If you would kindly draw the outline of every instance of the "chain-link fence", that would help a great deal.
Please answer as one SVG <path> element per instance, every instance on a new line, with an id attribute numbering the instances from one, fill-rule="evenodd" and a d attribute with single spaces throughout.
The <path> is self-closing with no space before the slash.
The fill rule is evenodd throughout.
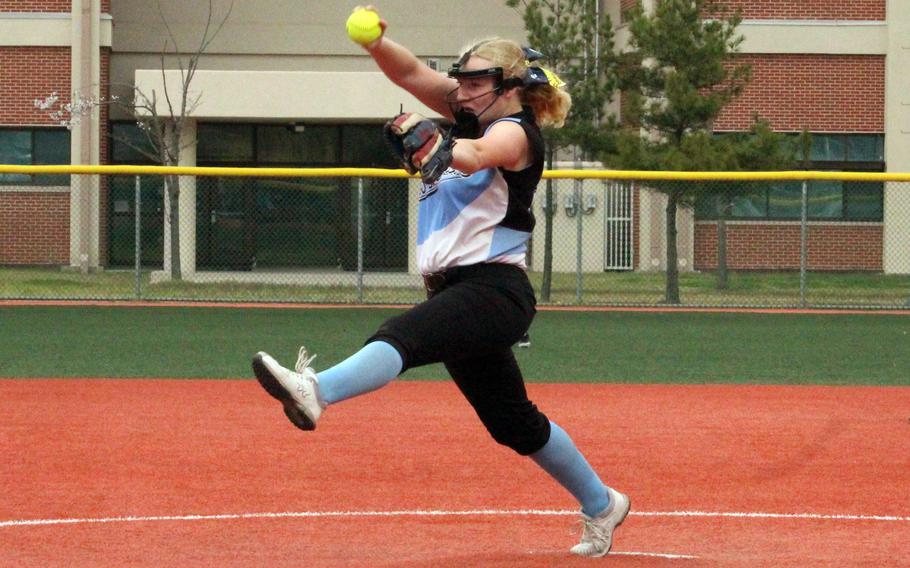
<path id="1" fill-rule="evenodd" d="M 193 169 L 195 175 L 165 176 L 159 168 L 107 167 L 103 175 L 65 175 L 17 171 L 18 185 L 0 168 L 0 299 L 110 299 L 409 304 L 425 298 L 415 262 L 419 181 L 391 171 L 349 170 L 306 171 Z M 806 172 L 766 174 L 696 174 L 553 171 L 540 183 L 533 207 L 537 223 L 529 246 L 529 273 L 541 303 L 561 305 L 808 307 L 910 308 L 910 176 Z M 173 202 L 167 200 L 166 185 L 180 187 Z M 668 211 L 676 209 L 675 223 L 668 225 Z"/>

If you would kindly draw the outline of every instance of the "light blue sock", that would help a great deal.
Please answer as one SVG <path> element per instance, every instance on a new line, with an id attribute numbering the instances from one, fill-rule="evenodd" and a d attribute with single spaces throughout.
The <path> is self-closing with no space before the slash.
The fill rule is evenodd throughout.
<path id="1" fill-rule="evenodd" d="M 403 361 L 398 351 L 391 344 L 381 341 L 373 341 L 342 362 L 317 374 L 321 399 L 325 404 L 330 404 L 348 399 L 377 389 L 387 384 L 401 372 Z"/>
<path id="2" fill-rule="evenodd" d="M 582 507 L 582 512 L 588 516 L 593 517 L 604 511 L 610 505 L 610 498 L 606 487 L 576 447 L 566 432 L 556 424 L 550 421 L 551 431 L 549 440 L 542 448 L 530 456 L 537 464 L 556 480 L 578 500 Z"/>

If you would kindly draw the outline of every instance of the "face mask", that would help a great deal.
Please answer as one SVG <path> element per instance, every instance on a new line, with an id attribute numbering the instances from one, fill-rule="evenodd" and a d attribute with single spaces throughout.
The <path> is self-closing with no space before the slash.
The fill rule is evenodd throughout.
<path id="1" fill-rule="evenodd" d="M 480 126 L 478 116 L 472 112 L 467 110 L 460 109 L 452 111 L 455 122 L 453 129 L 453 136 L 457 138 L 475 139 L 480 137 Z"/>
<path id="2" fill-rule="evenodd" d="M 458 138 L 475 139 L 480 137 L 481 131 L 479 120 L 479 116 L 483 114 L 495 103 L 495 99 L 485 108 L 478 114 L 460 107 L 459 103 L 468 101 L 459 101 L 455 99 L 456 89 L 447 94 L 447 103 L 455 121 L 452 132 L 454 137 Z M 468 100 L 473 100 L 497 91 L 490 91 L 490 92 L 479 95 Z"/>

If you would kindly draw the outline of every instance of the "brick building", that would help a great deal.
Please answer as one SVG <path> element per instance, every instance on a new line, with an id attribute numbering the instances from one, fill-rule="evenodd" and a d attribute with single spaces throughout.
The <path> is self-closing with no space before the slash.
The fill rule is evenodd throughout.
<path id="1" fill-rule="evenodd" d="M 775 131 L 813 133 L 812 169 L 874 171 L 905 171 L 906 165 L 895 150 L 903 137 L 897 115 L 886 122 L 886 105 L 890 102 L 892 112 L 903 94 L 885 85 L 901 80 L 887 64 L 906 56 L 892 36 L 907 28 L 906 16 L 897 9 L 889 10 L 885 0 L 842 2 L 831 0 L 794 1 L 776 0 L 760 1 L 728 0 L 723 3 L 740 11 L 745 21 L 741 29 L 746 38 L 742 59 L 752 67 L 752 80 L 743 95 L 726 108 L 714 127 L 719 131 L 740 131 L 748 128 L 753 112 L 768 120 Z M 812 187 L 809 209 L 810 225 L 808 263 L 813 270 L 908 271 L 898 249 L 885 244 L 884 207 L 887 193 L 883 184 L 855 184 L 834 183 Z M 798 209 L 780 205 L 789 193 L 801 191 L 797 184 L 767 188 L 769 194 L 747 199 L 751 207 L 737 206 L 728 233 L 728 249 L 731 269 L 795 269 L 800 265 Z M 696 212 L 694 243 L 694 269 L 709 270 L 717 267 L 715 221 Z"/>
<path id="2" fill-rule="evenodd" d="M 185 134 L 195 142 L 182 157 L 186 165 L 390 166 L 376 146 L 378 126 L 401 106 L 420 112 L 430 111 L 386 82 L 361 50 L 345 39 L 342 23 L 351 7 L 334 2 L 256 2 L 236 2 L 228 23 L 207 52 L 193 85 L 204 95 Z M 809 131 L 814 134 L 813 168 L 839 170 L 910 171 L 910 108 L 907 104 L 909 56 L 903 38 L 910 36 L 910 16 L 897 0 L 725 0 L 725 4 L 742 10 L 743 58 L 751 64 L 754 78 L 743 95 L 725 110 L 715 129 L 733 132 L 747 128 L 755 111 L 781 132 Z M 33 103 L 51 94 L 105 97 L 107 85 L 130 84 L 148 91 L 174 79 L 178 72 L 173 68 L 162 78 L 159 59 L 167 20 L 180 46 L 194 45 L 207 16 L 201 4 L 163 0 L 160 15 L 156 3 L 109 0 L 0 0 L 0 163 L 133 163 L 144 159 L 111 139 L 112 131 L 128 138 L 136 127 L 127 116 L 102 108 L 67 132 Z M 113 266 L 128 262 L 112 243 L 122 221 L 131 226 L 129 205 L 118 196 L 131 189 L 113 179 L 73 192 L 66 177 L 0 175 L 0 265 Z M 835 183 L 813 189 L 825 199 L 810 209 L 810 268 L 910 273 L 910 260 L 899 249 L 910 237 L 909 215 L 889 184 L 847 186 Z M 381 7 L 395 37 L 404 38 L 417 55 L 446 67 L 468 40 L 494 35 L 523 38 L 521 17 L 503 4 L 478 1 L 430 2 L 418 13 L 409 2 L 388 0 Z M 742 197 L 728 225 L 729 265 L 735 269 L 791 269 L 798 266 L 798 224 L 786 198 L 795 188 L 779 185 Z M 217 200 L 229 193 L 223 187 L 197 189 L 194 185 L 181 190 L 181 210 L 191 251 L 181 257 L 185 275 L 209 267 L 237 252 L 218 248 L 215 233 L 200 234 L 195 215 L 214 216 Z M 641 270 L 662 269 L 660 196 L 642 191 L 624 196 L 622 205 L 634 218 L 628 267 Z M 716 222 L 710 211 L 696 209 L 680 217 L 681 269 L 711 270 L 716 264 Z M 397 237 L 406 238 L 415 211 L 405 191 L 374 206 L 384 208 Z M 620 47 L 626 30 L 620 14 L 637 0 L 601 0 L 599 8 L 613 17 Z M 585 251 L 585 270 L 609 270 L 602 253 Z M 162 244 L 143 253 L 151 266 L 166 262 Z M 161 208 L 148 207 L 146 213 L 161 234 Z M 406 252 L 385 268 L 409 268 Z M 216 19 L 229 2 L 215 1 Z M 385 262 L 389 254 L 377 252 L 375 263 Z M 646 11 L 658 0 L 642 0 Z M 575 222 L 559 217 L 557 227 Z"/>
<path id="3" fill-rule="evenodd" d="M 107 129 L 107 113 L 103 111 L 70 132 L 53 121 L 47 113 L 36 108 L 34 101 L 58 92 L 62 103 L 68 101 L 70 93 L 77 89 L 97 98 L 108 83 L 111 37 L 110 1 L 53 0 L 1 0 L 0 5 L 0 162 L 17 164 L 98 163 L 106 152 L 107 139 L 99 134 Z M 96 222 L 93 227 L 82 226 L 84 203 L 72 203 L 68 177 L 41 176 L 31 179 L 26 176 L 0 175 L 0 264 L 29 265 L 68 265 L 79 253 L 100 248 L 102 224 Z M 74 138 L 85 141 L 84 147 L 74 147 L 70 141 Z M 86 262 L 97 265 L 100 257 L 96 254 Z"/>

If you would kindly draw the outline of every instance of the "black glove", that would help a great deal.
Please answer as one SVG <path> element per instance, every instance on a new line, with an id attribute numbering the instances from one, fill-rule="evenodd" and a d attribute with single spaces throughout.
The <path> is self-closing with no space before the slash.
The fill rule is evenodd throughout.
<path id="1" fill-rule="evenodd" d="M 455 143 L 452 138 L 443 135 L 434 122 L 416 113 L 401 113 L 386 123 L 383 130 L 385 140 L 394 155 L 408 172 L 412 174 L 419 172 L 424 183 L 430 184 L 438 180 L 442 173 L 452 164 L 452 149 Z"/>

